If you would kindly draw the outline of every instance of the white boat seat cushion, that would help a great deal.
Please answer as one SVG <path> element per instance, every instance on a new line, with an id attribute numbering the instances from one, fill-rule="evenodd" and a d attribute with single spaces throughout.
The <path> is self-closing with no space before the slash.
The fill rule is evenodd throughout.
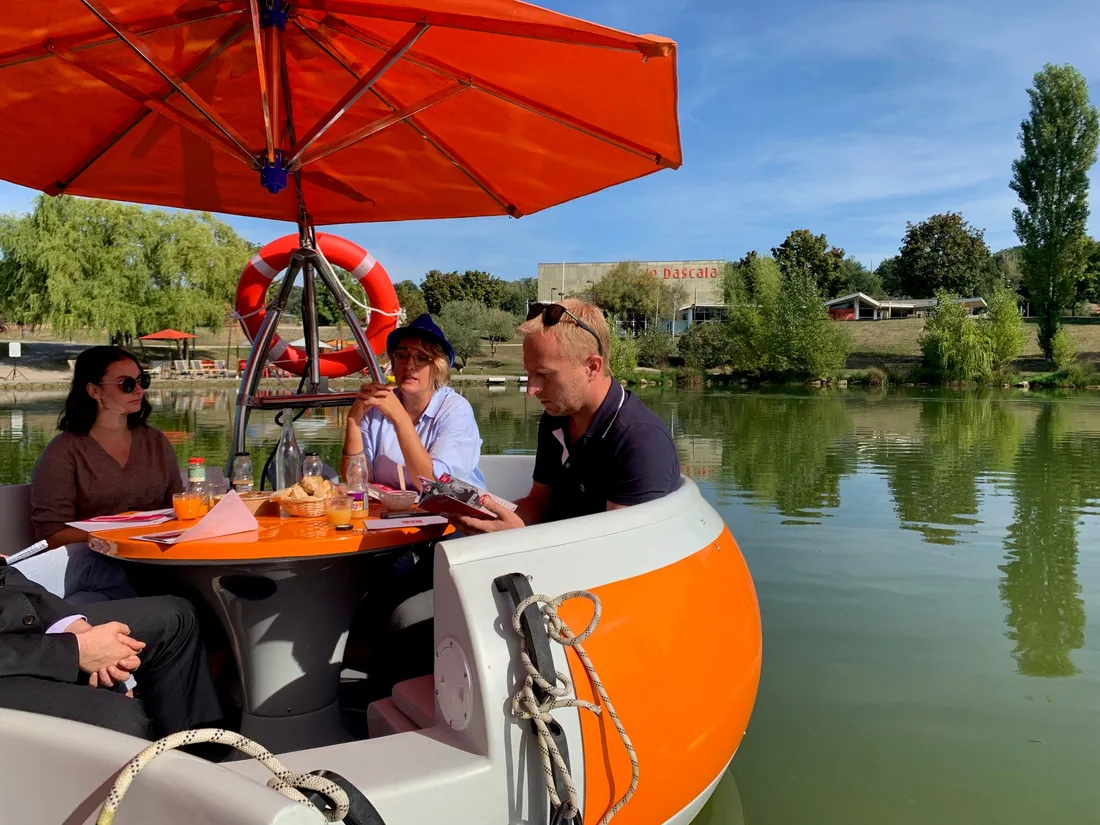
<path id="1" fill-rule="evenodd" d="M 419 728 L 428 728 L 434 726 L 434 675 L 428 675 L 401 682 L 395 685 L 392 692 L 392 699 L 397 709 L 408 718 Z"/>

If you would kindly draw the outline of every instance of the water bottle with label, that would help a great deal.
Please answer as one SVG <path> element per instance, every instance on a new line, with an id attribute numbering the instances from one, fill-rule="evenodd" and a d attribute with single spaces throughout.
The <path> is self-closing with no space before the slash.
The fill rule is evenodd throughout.
<path id="1" fill-rule="evenodd" d="M 361 519 L 367 516 L 369 506 L 368 483 L 368 469 L 365 457 L 361 453 L 348 459 L 346 478 L 347 495 L 352 499 L 352 517 Z"/>
<path id="2" fill-rule="evenodd" d="M 282 433 L 276 450 L 275 469 L 276 476 L 275 485 L 277 490 L 283 490 L 296 484 L 301 479 L 301 457 L 300 450 L 293 431 L 293 414 L 292 410 L 287 409 L 282 411 Z"/>

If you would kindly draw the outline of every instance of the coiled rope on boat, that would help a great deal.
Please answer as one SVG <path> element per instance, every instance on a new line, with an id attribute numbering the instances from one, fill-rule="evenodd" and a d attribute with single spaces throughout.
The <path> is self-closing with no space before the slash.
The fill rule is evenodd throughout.
<path id="1" fill-rule="evenodd" d="M 100 810 L 95 825 L 111 825 L 123 798 L 131 784 L 140 772 L 157 757 L 168 751 L 194 744 L 211 743 L 231 746 L 262 763 L 274 775 L 265 785 L 290 800 L 309 806 L 323 815 L 329 822 L 339 822 L 347 816 L 350 805 L 347 793 L 336 783 L 316 775 L 298 773 L 290 770 L 269 751 L 254 741 L 237 733 L 221 729 L 198 729 L 177 733 L 158 740 L 131 759 L 121 771 Z M 331 800 L 335 810 L 323 812 L 302 794 L 301 790 L 316 791 Z"/>
<path id="2" fill-rule="evenodd" d="M 513 628 L 520 638 L 520 660 L 527 674 L 522 685 L 512 698 L 512 713 L 519 718 L 533 720 L 537 730 L 547 790 L 552 804 L 562 810 L 562 820 L 572 820 L 580 812 L 577 791 L 568 767 L 547 727 L 553 720 L 551 712 L 557 708 L 574 707 L 590 711 L 598 716 L 605 707 L 630 758 L 632 772 L 630 785 L 621 798 L 612 805 L 599 821 L 598 825 L 607 825 L 632 797 L 638 785 L 639 764 L 636 752 L 597 672 L 582 644 L 594 631 L 601 617 L 602 606 L 598 597 L 589 591 L 571 591 L 554 598 L 538 594 L 523 599 L 514 610 L 512 618 Z M 556 684 L 552 685 L 542 677 L 529 656 L 521 622 L 522 613 L 531 605 L 539 605 L 539 611 L 546 621 L 548 636 L 555 642 L 574 649 L 599 697 L 601 706 L 569 695 L 573 685 L 564 673 L 556 671 Z M 594 616 L 581 634 L 576 635 L 557 613 L 563 603 L 573 598 L 585 598 L 594 604 Z M 555 769 L 562 779 L 567 798 L 561 801 L 556 788 Z M 533 691 L 536 685 L 548 695 L 541 704 Z"/>

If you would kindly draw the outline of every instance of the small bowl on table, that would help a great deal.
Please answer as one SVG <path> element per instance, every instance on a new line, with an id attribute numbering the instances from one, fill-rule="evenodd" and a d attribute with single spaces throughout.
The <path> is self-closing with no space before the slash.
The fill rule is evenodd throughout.
<path id="1" fill-rule="evenodd" d="M 415 491 L 410 490 L 408 491 L 380 491 L 380 501 L 383 511 L 388 512 L 393 512 L 412 509 L 415 505 L 419 497 L 419 493 Z"/>

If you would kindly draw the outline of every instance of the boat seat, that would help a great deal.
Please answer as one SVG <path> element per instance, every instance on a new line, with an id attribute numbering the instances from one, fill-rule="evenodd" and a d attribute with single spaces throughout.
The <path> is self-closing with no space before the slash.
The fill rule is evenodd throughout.
<path id="1" fill-rule="evenodd" d="M 386 698 L 372 702 L 368 706 L 366 716 L 367 720 L 368 736 L 372 739 L 394 734 L 415 731 L 419 729 L 417 725 L 398 709 L 392 698 Z"/>
<path id="2" fill-rule="evenodd" d="M 421 729 L 430 727 L 434 725 L 434 675 L 427 675 L 407 680 L 395 685 L 392 692 L 392 698 L 397 708 Z"/>
<path id="3" fill-rule="evenodd" d="M 428 728 L 434 726 L 434 675 L 428 675 L 403 681 L 394 686 L 391 697 L 375 701 L 368 705 L 367 714 L 368 733 L 371 738 Z"/>

